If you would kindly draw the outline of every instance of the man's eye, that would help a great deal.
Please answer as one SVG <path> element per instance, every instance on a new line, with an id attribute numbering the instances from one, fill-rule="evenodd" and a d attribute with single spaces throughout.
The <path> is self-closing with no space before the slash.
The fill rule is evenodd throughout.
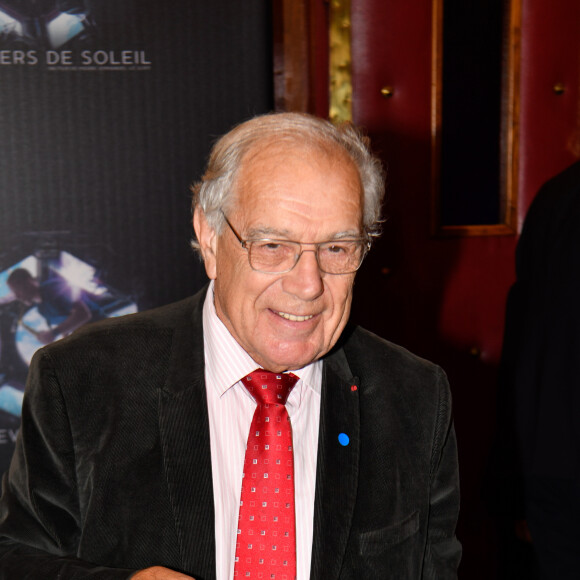
<path id="1" fill-rule="evenodd" d="M 332 244 L 323 249 L 328 253 L 335 254 L 346 253 L 347 251 L 347 247 L 343 245 L 337 244 Z"/>
<path id="2" fill-rule="evenodd" d="M 283 253 L 287 251 L 288 246 L 280 242 L 274 241 L 263 241 L 265 242 L 256 243 L 254 246 L 254 251 L 256 251 L 265 254 Z"/>

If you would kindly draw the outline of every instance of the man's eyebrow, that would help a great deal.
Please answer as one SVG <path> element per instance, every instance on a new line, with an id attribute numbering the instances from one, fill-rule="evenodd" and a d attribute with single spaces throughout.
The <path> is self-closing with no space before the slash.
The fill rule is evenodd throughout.
<path id="1" fill-rule="evenodd" d="M 260 226 L 249 229 L 245 237 L 248 239 L 260 239 L 264 238 L 269 239 L 281 239 L 291 241 L 302 241 L 294 239 L 294 236 L 286 229 L 280 229 Z M 334 233 L 320 241 L 323 242 L 345 239 L 357 239 L 364 237 L 364 233 L 357 229 L 353 229 Z M 308 241 L 304 241 L 303 243 L 308 243 Z"/>
<path id="2" fill-rule="evenodd" d="M 329 240 L 350 239 L 358 239 L 364 237 L 364 233 L 358 229 L 356 230 L 349 230 L 335 233 Z"/>
<path id="3" fill-rule="evenodd" d="M 274 238 L 289 239 L 290 235 L 288 229 L 279 229 L 263 226 L 259 226 L 248 229 L 246 234 L 248 238 Z"/>

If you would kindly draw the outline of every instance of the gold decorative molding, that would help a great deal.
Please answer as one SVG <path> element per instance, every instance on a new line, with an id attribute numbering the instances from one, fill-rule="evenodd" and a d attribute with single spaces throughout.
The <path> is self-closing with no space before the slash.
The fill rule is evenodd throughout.
<path id="1" fill-rule="evenodd" d="M 329 7 L 329 86 L 330 98 L 329 117 L 332 122 L 338 123 L 352 120 L 352 77 L 351 64 L 352 60 L 351 53 L 351 0 L 330 0 Z"/>

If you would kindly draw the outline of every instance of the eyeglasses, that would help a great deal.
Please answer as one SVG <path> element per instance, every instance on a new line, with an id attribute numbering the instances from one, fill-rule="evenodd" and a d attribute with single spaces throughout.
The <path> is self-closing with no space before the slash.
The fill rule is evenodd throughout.
<path id="1" fill-rule="evenodd" d="M 248 253 L 249 262 L 252 269 L 261 273 L 276 274 L 287 273 L 293 269 L 304 251 L 314 251 L 316 256 L 319 269 L 323 272 L 329 274 L 346 274 L 356 272 L 360 267 L 363 260 L 370 248 L 370 243 L 366 238 L 348 239 L 339 239 L 326 242 L 314 243 L 304 243 L 286 240 L 263 238 L 265 239 L 242 239 L 223 212 L 222 213 L 225 221 L 241 245 Z M 304 249 L 303 246 L 313 246 L 313 249 Z"/>

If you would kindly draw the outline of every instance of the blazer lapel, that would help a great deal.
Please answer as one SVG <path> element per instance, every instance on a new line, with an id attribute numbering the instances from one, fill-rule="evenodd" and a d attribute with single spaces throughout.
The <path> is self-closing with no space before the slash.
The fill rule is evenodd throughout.
<path id="1" fill-rule="evenodd" d="M 324 360 L 319 440 L 317 462 L 317 475 L 314 514 L 314 532 L 311 571 L 311 579 L 324 578 L 328 580 L 338 578 L 350 533 L 358 485 L 358 474 L 360 443 L 360 428 L 358 379 L 352 376 L 343 349 L 339 349 Z"/>
<path id="2" fill-rule="evenodd" d="M 176 524 L 183 570 L 193 574 L 197 580 L 210 580 L 216 577 L 214 508 L 209 427 L 204 376 L 204 357 L 201 313 L 205 292 L 196 297 L 192 325 L 190 320 L 185 320 L 183 325 L 176 328 L 173 341 L 169 375 L 166 383 L 160 391 L 159 400 L 159 418 L 160 434 L 163 450 L 165 473 Z"/>

